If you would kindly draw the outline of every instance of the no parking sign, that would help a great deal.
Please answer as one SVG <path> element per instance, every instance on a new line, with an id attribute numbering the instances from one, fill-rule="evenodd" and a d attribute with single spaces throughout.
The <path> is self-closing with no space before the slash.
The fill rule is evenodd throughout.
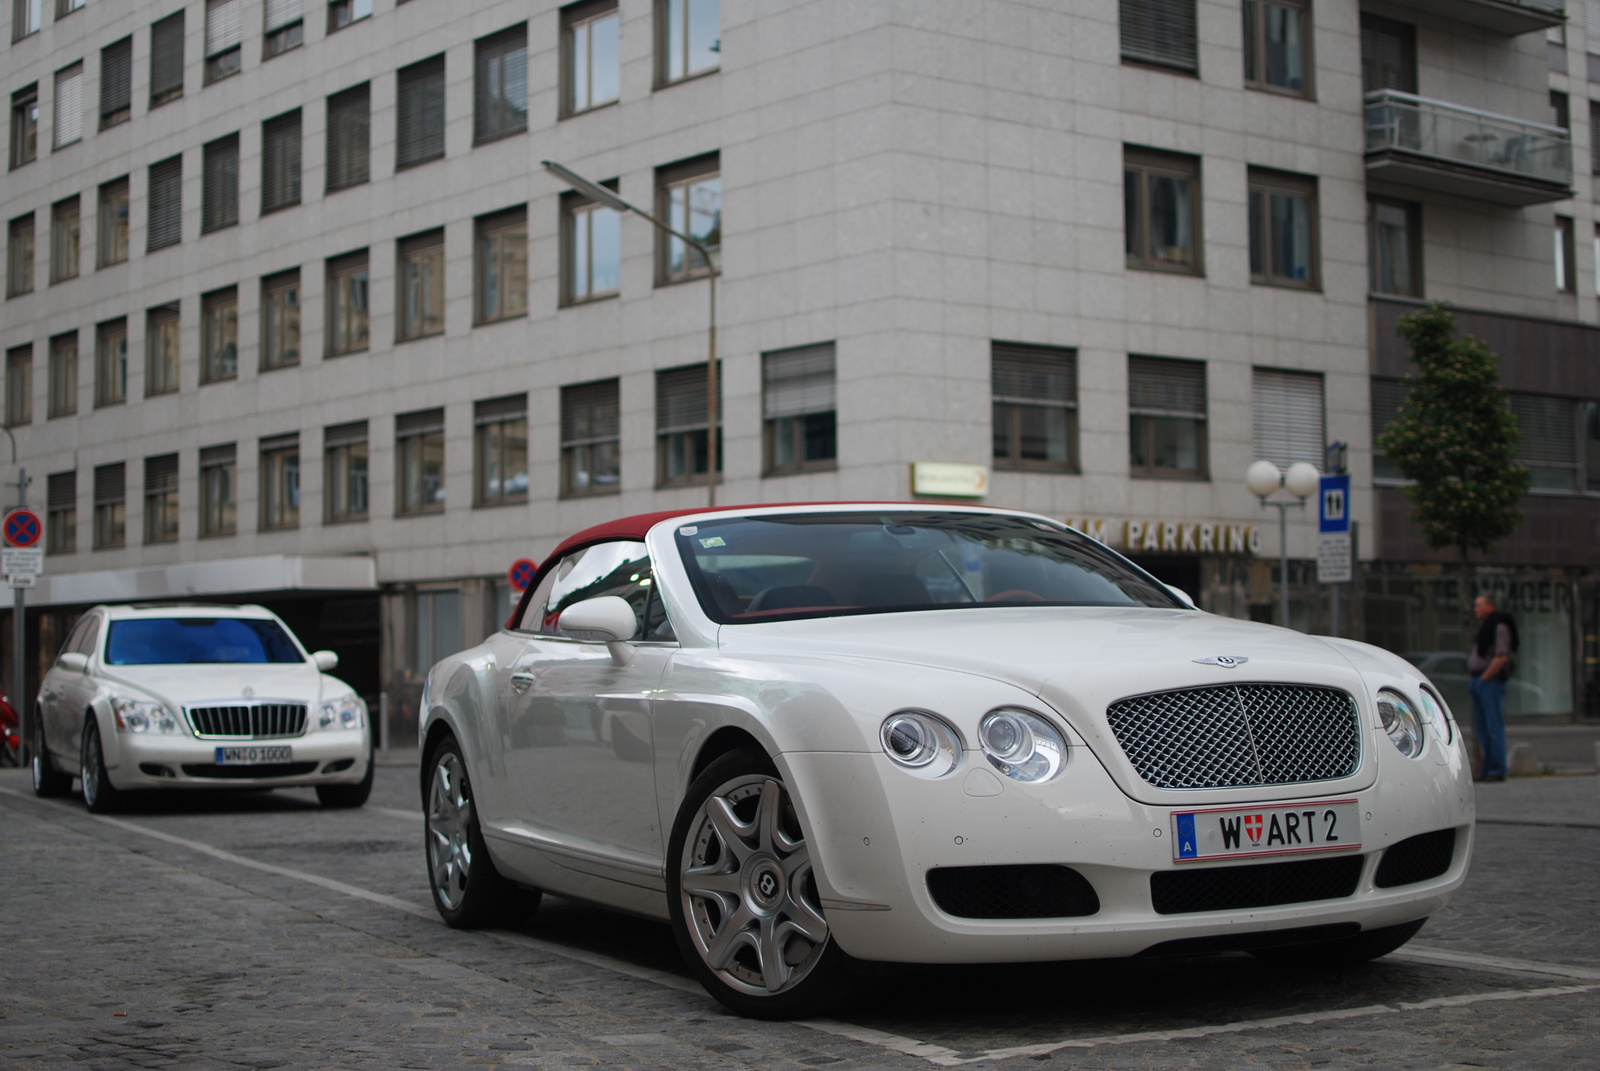
<path id="1" fill-rule="evenodd" d="M 536 571 L 536 563 L 532 560 L 525 557 L 514 562 L 508 571 L 507 577 L 510 587 L 519 592 L 526 590 Z"/>

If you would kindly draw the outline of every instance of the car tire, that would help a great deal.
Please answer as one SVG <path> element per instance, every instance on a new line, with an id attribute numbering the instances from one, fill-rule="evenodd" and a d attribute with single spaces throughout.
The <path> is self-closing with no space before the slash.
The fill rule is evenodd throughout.
<path id="1" fill-rule="evenodd" d="M 84 801 L 90 813 L 105 814 L 119 810 L 124 796 L 110 781 L 104 761 L 103 750 L 97 719 L 91 713 L 86 720 L 82 740 L 80 777 Z"/>
<path id="2" fill-rule="evenodd" d="M 41 717 L 36 713 L 33 730 L 34 740 L 31 757 L 33 789 L 36 796 L 46 798 L 64 797 L 70 793 L 73 779 L 71 775 L 62 773 L 55 768 L 55 764 L 45 743 L 44 730 Z"/>
<path id="3" fill-rule="evenodd" d="M 791 796 L 770 757 L 754 746 L 717 757 L 692 784 L 677 815 L 669 845 L 667 881 L 671 926 L 686 962 L 709 993 L 734 1012 L 758 1019 L 793 1019 L 818 1015 L 849 994 L 854 979 L 850 959 L 834 940 L 822 913 L 816 878 Z"/>
<path id="4" fill-rule="evenodd" d="M 373 785 L 375 773 L 375 756 L 369 748 L 367 771 L 362 780 L 355 783 L 317 785 L 316 792 L 319 802 L 324 808 L 341 809 L 350 809 L 362 807 L 369 798 Z"/>
<path id="5" fill-rule="evenodd" d="M 1252 954 L 1260 959 L 1278 964 L 1322 968 L 1358 965 L 1386 955 L 1400 948 L 1420 931 L 1428 919 L 1424 918 L 1413 922 L 1370 930 L 1349 937 L 1302 945 L 1280 946 L 1252 950 Z"/>
<path id="6" fill-rule="evenodd" d="M 425 854 L 432 897 L 441 918 L 454 929 L 521 922 L 536 911 L 543 894 L 511 882 L 498 872 L 486 848 L 461 750 L 454 737 L 445 736 L 435 745 L 428 757 L 429 780 L 425 801 Z"/>

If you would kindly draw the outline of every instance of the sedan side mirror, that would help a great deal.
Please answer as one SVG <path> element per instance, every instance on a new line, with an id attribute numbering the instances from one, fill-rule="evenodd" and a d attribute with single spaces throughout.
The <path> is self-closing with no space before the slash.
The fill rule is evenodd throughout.
<path id="1" fill-rule="evenodd" d="M 311 657 L 318 669 L 323 672 L 331 672 L 339 665 L 339 656 L 331 650 L 320 650 L 313 653 Z"/>
<path id="2" fill-rule="evenodd" d="M 58 665 L 65 669 L 80 673 L 86 672 L 88 667 L 88 656 L 78 652 L 64 652 L 58 658 Z"/>
<path id="3" fill-rule="evenodd" d="M 628 602 L 618 596 L 600 596 L 579 602 L 562 611 L 558 620 L 558 631 L 577 640 L 605 642 L 615 665 L 624 666 L 632 659 L 633 647 L 627 642 L 635 636 L 638 626 L 636 615 Z"/>

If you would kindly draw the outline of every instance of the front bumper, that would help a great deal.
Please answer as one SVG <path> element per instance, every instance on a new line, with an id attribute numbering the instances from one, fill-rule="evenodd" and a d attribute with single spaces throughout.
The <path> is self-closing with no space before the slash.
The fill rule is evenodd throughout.
<path id="1" fill-rule="evenodd" d="M 105 743 L 105 759 L 110 780 L 117 789 L 217 787 L 287 787 L 360 782 L 367 774 L 371 753 L 368 728 L 308 732 L 298 737 L 242 740 L 115 732 Z M 291 761 L 257 766 L 216 762 L 218 747 L 289 747 Z"/>
<path id="2" fill-rule="evenodd" d="M 1044 785 L 1019 784 L 993 774 L 981 754 L 968 752 L 954 772 L 931 782 L 909 776 L 881 754 L 789 753 L 779 759 L 805 813 L 827 919 L 842 948 L 859 959 L 906 962 L 995 962 L 1126 957 L 1168 942 L 1353 923 L 1367 930 L 1421 919 L 1441 909 L 1465 878 L 1472 845 L 1473 808 L 1470 778 L 1463 765 L 1385 756 L 1380 776 L 1366 790 L 1342 792 L 1317 784 L 1287 786 L 1280 802 L 1355 797 L 1362 820 L 1360 877 L 1353 893 L 1339 898 L 1244 909 L 1162 914 L 1155 910 L 1150 877 L 1159 872 L 1259 865 L 1317 856 L 1290 856 L 1176 864 L 1172 858 L 1172 807 L 1141 804 L 1121 792 L 1087 747 L 1077 746 L 1063 775 Z M 928 889 L 927 874 L 932 868 L 1063 863 L 1094 886 L 1101 907 L 1091 916 L 1040 919 L 960 919 L 940 909 Z M 1454 854 L 1442 875 L 1409 885 L 1379 889 L 1373 880 L 1383 850 L 1419 833 L 1456 829 Z M 1227 792 L 1196 793 L 1193 807 L 1228 806 Z"/>

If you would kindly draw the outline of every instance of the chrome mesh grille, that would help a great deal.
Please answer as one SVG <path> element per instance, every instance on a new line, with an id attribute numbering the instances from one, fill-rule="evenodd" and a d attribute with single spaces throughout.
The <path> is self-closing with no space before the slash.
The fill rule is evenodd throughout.
<path id="1" fill-rule="evenodd" d="M 279 703 L 254 703 L 248 704 L 189 707 L 188 711 L 196 736 L 263 738 L 295 736 L 304 732 L 308 707 L 303 704 Z"/>
<path id="2" fill-rule="evenodd" d="M 1339 689 L 1281 684 L 1241 684 L 1189 689 L 1133 697 L 1112 703 L 1107 712 L 1112 731 L 1142 779 L 1157 788 L 1186 789 L 1288 784 L 1336 779 L 1354 774 L 1360 762 L 1360 727 L 1357 706 L 1349 694 Z"/>

